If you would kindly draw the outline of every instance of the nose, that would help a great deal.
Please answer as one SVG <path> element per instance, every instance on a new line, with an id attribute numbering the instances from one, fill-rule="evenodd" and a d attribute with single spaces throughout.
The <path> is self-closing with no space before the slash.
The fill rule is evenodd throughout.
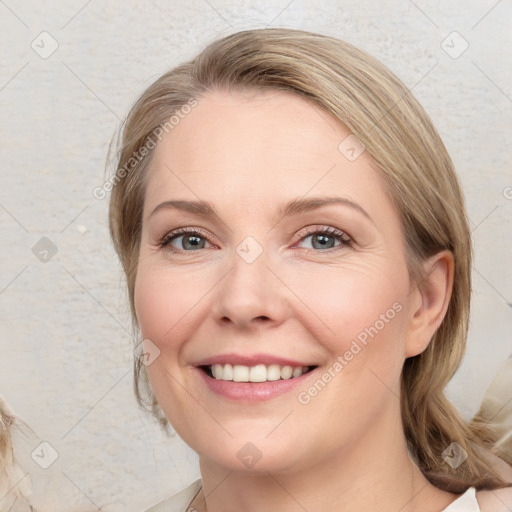
<path id="1" fill-rule="evenodd" d="M 244 330 L 250 330 L 260 326 L 274 327 L 283 322 L 289 315 L 289 306 L 286 291 L 286 287 L 281 280 L 276 277 L 276 273 L 269 266 L 269 262 L 264 252 L 254 261 L 247 260 L 238 253 L 234 251 L 230 269 L 216 287 L 212 302 L 212 313 L 217 322 L 227 326 Z"/>

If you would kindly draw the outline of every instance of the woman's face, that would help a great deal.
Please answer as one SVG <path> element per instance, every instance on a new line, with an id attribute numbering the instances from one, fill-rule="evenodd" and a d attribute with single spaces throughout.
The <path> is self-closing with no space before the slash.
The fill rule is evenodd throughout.
<path id="1" fill-rule="evenodd" d="M 149 356 L 147 370 L 153 391 L 175 430 L 204 459 L 229 469 L 252 471 L 279 471 L 322 463 L 364 439 L 367 444 L 387 441 L 400 424 L 399 399 L 400 372 L 405 358 L 416 296 L 411 292 L 400 220 L 370 159 L 347 129 L 325 111 L 295 95 L 278 91 L 234 93 L 215 91 L 203 96 L 196 107 L 158 143 L 150 169 L 145 199 L 140 255 L 135 290 L 136 313 Z"/>

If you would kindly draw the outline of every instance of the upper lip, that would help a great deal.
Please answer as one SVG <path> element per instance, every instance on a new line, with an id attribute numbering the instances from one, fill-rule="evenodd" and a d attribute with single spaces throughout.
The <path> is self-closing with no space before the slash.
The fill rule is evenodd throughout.
<path id="1" fill-rule="evenodd" d="M 232 353 L 222 354 L 214 356 L 208 357 L 197 362 L 194 366 L 209 366 L 217 364 L 225 364 L 249 366 L 254 366 L 262 364 L 267 366 L 269 365 L 276 364 L 282 366 L 290 366 L 294 367 L 313 366 L 310 362 L 302 362 L 295 360 L 268 354 L 261 354 L 243 355 Z"/>

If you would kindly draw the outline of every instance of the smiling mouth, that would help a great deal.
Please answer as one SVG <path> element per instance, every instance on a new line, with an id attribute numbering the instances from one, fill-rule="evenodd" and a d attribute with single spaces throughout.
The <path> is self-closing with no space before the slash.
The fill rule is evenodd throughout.
<path id="1" fill-rule="evenodd" d="M 295 367 L 288 365 L 282 365 L 274 364 L 266 365 L 262 364 L 251 366 L 224 364 L 216 364 L 212 365 L 200 366 L 200 369 L 205 372 L 207 376 L 216 380 L 239 382 L 259 383 L 283 380 L 288 380 L 300 377 L 316 368 L 316 366 L 305 366 Z"/>

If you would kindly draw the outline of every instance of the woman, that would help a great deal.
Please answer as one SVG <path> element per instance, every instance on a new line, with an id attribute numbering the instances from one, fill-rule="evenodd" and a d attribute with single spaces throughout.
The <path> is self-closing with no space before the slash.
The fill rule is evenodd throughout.
<path id="1" fill-rule="evenodd" d="M 137 397 L 166 425 L 167 421 L 200 456 L 201 482 L 150 510 L 245 511 L 345 510 L 414 511 L 496 510 L 510 499 L 510 467 L 491 453 L 498 436 L 480 419 L 467 426 L 442 391 L 460 363 L 466 340 L 470 290 L 471 243 L 461 190 L 446 149 L 425 112 L 402 83 L 376 60 L 346 43 L 317 34 L 285 29 L 243 31 L 214 42 L 193 60 L 170 71 L 151 85 L 134 105 L 125 123 L 110 203 L 110 231 L 126 274 L 133 319 L 143 341 L 135 369 Z M 510 463 L 511 453 L 496 453 Z"/>

